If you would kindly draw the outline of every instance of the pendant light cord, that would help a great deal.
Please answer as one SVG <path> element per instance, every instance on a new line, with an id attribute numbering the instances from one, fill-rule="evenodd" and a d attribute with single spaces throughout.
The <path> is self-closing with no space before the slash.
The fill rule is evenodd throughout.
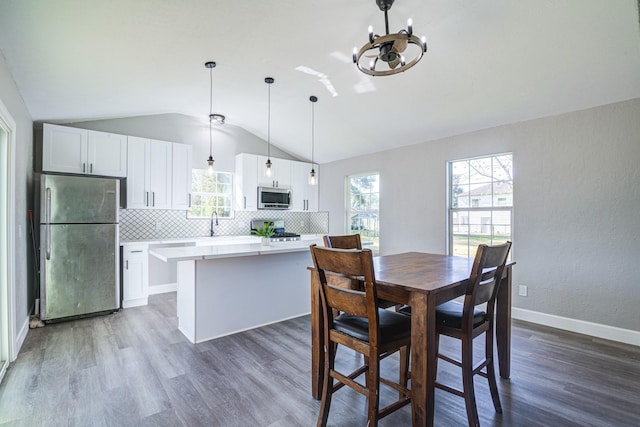
<path id="1" fill-rule="evenodd" d="M 209 126 L 210 146 L 210 157 L 212 157 L 212 69 L 214 68 L 210 68 L 210 105 L 209 122 Z"/>
<path id="2" fill-rule="evenodd" d="M 271 85 L 272 84 L 268 83 L 268 159 L 270 159 L 270 102 L 270 91 Z"/>
<path id="3" fill-rule="evenodd" d="M 312 133 L 311 137 L 312 135 L 311 141 L 312 139 L 312 167 L 313 169 L 314 161 L 314 137 L 315 119 L 314 121 L 315 113 L 315 102 L 312 101 Z"/>

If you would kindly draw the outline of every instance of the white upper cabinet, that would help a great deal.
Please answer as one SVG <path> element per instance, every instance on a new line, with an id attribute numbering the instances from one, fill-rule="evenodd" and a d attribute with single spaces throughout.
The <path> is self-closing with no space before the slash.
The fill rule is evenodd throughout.
<path id="1" fill-rule="evenodd" d="M 127 136 L 49 124 L 43 124 L 43 140 L 42 169 L 46 172 L 55 172 L 120 177 L 126 177 Z"/>
<path id="2" fill-rule="evenodd" d="M 257 210 L 258 165 L 258 156 L 253 154 L 241 153 L 236 155 L 235 198 L 235 210 Z"/>
<path id="3" fill-rule="evenodd" d="M 190 192 L 192 180 L 192 146 L 185 144 L 172 143 L 172 178 L 171 182 L 172 188 L 172 192 L 171 196 L 173 209 L 186 210 L 190 209 L 191 201 L 191 196 Z"/>
<path id="4" fill-rule="evenodd" d="M 272 177 L 266 177 L 265 173 L 267 158 L 266 156 L 257 156 L 257 168 L 258 182 L 260 186 L 283 188 L 289 188 L 291 185 L 291 161 L 285 159 L 271 158 L 272 166 Z"/>
<path id="5" fill-rule="evenodd" d="M 318 209 L 318 185 L 310 185 L 308 182 L 308 177 L 312 167 L 310 163 L 291 161 L 292 181 L 291 186 L 293 205 L 291 210 L 298 211 L 305 211 L 316 212 Z"/>
<path id="6" fill-rule="evenodd" d="M 172 154 L 172 143 L 136 137 L 128 137 L 127 176 L 127 209 L 171 209 Z"/>

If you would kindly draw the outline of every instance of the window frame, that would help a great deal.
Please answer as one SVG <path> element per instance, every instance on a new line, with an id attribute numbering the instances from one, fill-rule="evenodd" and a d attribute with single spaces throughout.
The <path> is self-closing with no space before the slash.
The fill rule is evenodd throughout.
<path id="1" fill-rule="evenodd" d="M 220 220 L 227 219 L 233 219 L 235 215 L 234 202 L 234 195 L 235 187 L 234 182 L 235 178 L 234 173 L 222 171 L 214 171 L 214 175 L 223 174 L 227 175 L 230 179 L 229 183 L 230 191 L 229 193 L 224 193 L 197 191 L 193 191 L 193 181 L 196 175 L 196 171 L 198 171 L 205 175 L 208 175 L 207 169 L 192 168 L 191 196 L 191 200 L 194 200 L 197 194 L 198 195 L 209 197 L 228 197 L 229 201 L 229 215 L 222 215 L 225 213 L 220 211 L 220 206 L 215 206 Z M 186 211 L 186 218 L 189 220 L 196 220 L 209 219 L 211 214 L 204 216 L 194 216 L 191 214 L 194 205 L 192 204 L 189 210 Z"/>
<path id="2" fill-rule="evenodd" d="M 510 231 L 508 239 L 513 242 L 514 232 L 514 213 L 513 186 L 514 182 L 513 169 L 513 152 L 503 152 L 499 153 L 465 158 L 447 161 L 446 168 L 447 222 L 446 226 L 447 236 L 447 255 L 454 255 L 454 237 L 453 239 L 454 214 L 460 212 L 469 212 L 470 216 L 474 212 L 490 212 L 491 219 L 490 224 L 493 228 L 495 224 L 493 219 L 496 212 L 509 212 L 509 225 Z M 453 207 L 452 181 L 453 177 L 453 164 L 466 161 L 469 162 L 480 159 L 492 159 L 501 156 L 511 156 L 511 173 L 510 180 L 500 179 L 494 179 L 493 172 L 490 180 L 491 186 L 491 206 L 476 206 L 472 204 L 473 200 L 469 196 L 469 206 L 463 207 Z M 496 204 L 496 194 L 493 189 L 496 182 L 509 182 L 512 187 L 511 205 Z M 476 249 L 469 246 L 469 242 L 475 235 L 468 231 L 467 234 L 467 257 L 474 257 Z M 495 244 L 500 243 L 503 241 L 495 242 L 497 234 L 492 230 L 490 237 L 490 244 Z M 511 259 L 513 251 L 510 251 L 509 259 Z M 467 221 L 466 225 L 470 225 L 471 221 Z"/>
<path id="3" fill-rule="evenodd" d="M 361 234 L 363 246 L 368 247 L 372 250 L 375 255 L 379 254 L 380 236 L 380 215 L 381 193 L 380 189 L 381 175 L 379 171 L 371 171 L 369 172 L 364 172 L 347 175 L 345 178 L 345 221 L 344 228 L 345 234 Z M 351 204 L 352 197 L 351 188 L 351 180 L 355 178 L 364 177 L 367 176 L 377 176 L 378 190 L 376 193 L 378 198 L 378 208 L 372 210 L 369 199 L 368 209 L 360 211 L 352 211 Z M 366 240 L 370 237 L 367 235 L 363 235 L 362 230 L 352 230 L 351 218 L 352 214 L 359 215 L 357 214 L 374 215 L 377 217 L 373 240 Z M 377 239 L 377 243 L 376 245 L 375 239 Z"/>

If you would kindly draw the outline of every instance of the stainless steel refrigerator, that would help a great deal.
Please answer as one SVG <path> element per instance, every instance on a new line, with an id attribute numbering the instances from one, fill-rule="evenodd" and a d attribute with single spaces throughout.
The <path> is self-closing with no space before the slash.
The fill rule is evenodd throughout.
<path id="1" fill-rule="evenodd" d="M 40 214 L 40 249 L 41 271 L 40 316 L 42 320 L 55 320 L 117 310 L 120 304 L 119 263 L 119 216 L 120 184 L 118 179 L 55 175 L 41 175 Z"/>

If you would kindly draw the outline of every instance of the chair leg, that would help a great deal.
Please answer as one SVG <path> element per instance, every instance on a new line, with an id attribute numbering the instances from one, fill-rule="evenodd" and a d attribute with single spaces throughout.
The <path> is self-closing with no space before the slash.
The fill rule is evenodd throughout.
<path id="1" fill-rule="evenodd" d="M 378 423 L 379 391 L 380 384 L 379 380 L 380 362 L 378 355 L 372 355 L 369 359 L 369 368 L 367 373 L 368 403 L 368 412 L 367 419 L 368 417 L 367 427 L 377 427 Z"/>
<path id="2" fill-rule="evenodd" d="M 464 336 L 462 339 L 462 379 L 466 410 L 468 418 L 468 423 L 470 427 L 475 427 L 479 426 L 474 387 L 473 374 L 473 338 L 470 336 Z"/>
<path id="3" fill-rule="evenodd" d="M 325 427 L 327 423 L 330 408 L 334 385 L 333 384 L 333 379 L 329 373 L 334 369 L 335 355 L 338 343 L 330 342 L 324 345 L 326 353 L 325 358 L 324 377 L 320 410 L 318 416 L 317 427 Z"/>
<path id="4" fill-rule="evenodd" d="M 408 387 L 409 372 L 410 362 L 410 346 L 405 346 L 400 349 L 399 354 L 399 384 L 406 388 Z M 403 398 L 403 393 L 399 391 L 399 398 Z"/>
<path id="5" fill-rule="evenodd" d="M 491 394 L 495 410 L 498 413 L 502 413 L 502 410 L 498 390 L 496 379 L 496 375 L 494 366 L 493 347 L 493 330 L 489 329 L 486 333 L 485 350 L 485 357 L 488 362 L 487 368 L 487 375 Z"/>

